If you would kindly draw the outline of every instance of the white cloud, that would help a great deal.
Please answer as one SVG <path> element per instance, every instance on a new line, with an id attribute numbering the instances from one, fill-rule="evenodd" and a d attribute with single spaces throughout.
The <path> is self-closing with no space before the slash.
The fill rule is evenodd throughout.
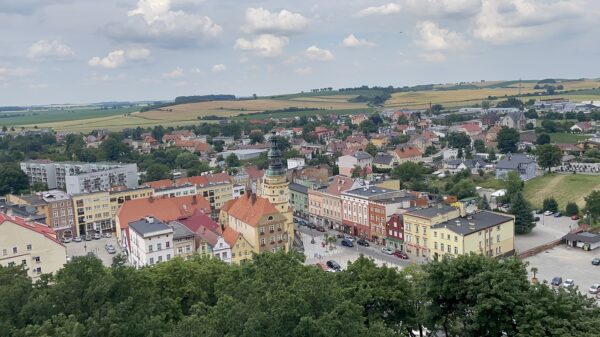
<path id="1" fill-rule="evenodd" d="M 579 1 L 567 1 L 545 2 L 537 0 L 484 0 L 481 11 L 476 18 L 473 30 L 473 35 L 482 40 L 494 44 L 505 44 L 540 39 L 557 33 L 568 23 L 578 25 L 567 20 L 576 17 L 580 20 L 584 16 L 586 5 Z"/>
<path id="2" fill-rule="evenodd" d="M 252 52 L 264 57 L 273 57 L 281 55 L 285 46 L 289 44 L 289 39 L 286 37 L 280 37 L 270 34 L 262 34 L 252 40 L 250 40 L 243 38 L 238 38 L 235 43 L 234 49 L 239 50 Z"/>
<path id="3" fill-rule="evenodd" d="M 73 56 L 74 52 L 72 48 L 58 40 L 39 40 L 31 45 L 28 49 L 27 57 L 31 59 L 41 60 L 42 59 L 67 59 Z"/>
<path id="4" fill-rule="evenodd" d="M 365 8 L 359 11 L 356 15 L 361 17 L 375 15 L 387 15 L 399 13 L 401 9 L 401 5 L 394 3 L 390 3 L 379 6 L 373 6 Z"/>
<path id="5" fill-rule="evenodd" d="M 307 48 L 304 53 L 306 57 L 312 60 L 323 61 L 329 61 L 334 59 L 335 58 L 332 52 L 328 50 L 324 49 L 321 49 L 314 45 Z"/>
<path id="6" fill-rule="evenodd" d="M 171 78 L 171 79 L 175 78 L 179 78 L 184 76 L 184 72 L 182 68 L 180 67 L 176 67 L 176 68 L 169 72 L 164 73 L 163 72 L 162 77 L 167 78 Z"/>
<path id="7" fill-rule="evenodd" d="M 444 62 L 446 59 L 445 55 L 439 52 L 433 52 L 431 53 L 424 53 L 420 55 L 425 61 L 435 63 Z"/>
<path id="8" fill-rule="evenodd" d="M 303 67 L 294 69 L 294 73 L 301 75 L 307 75 L 312 74 L 313 70 L 312 68 L 307 66 L 308 67 Z"/>
<path id="9" fill-rule="evenodd" d="M 211 71 L 214 73 L 219 73 L 223 72 L 227 70 L 227 67 L 223 64 L 216 64 L 212 66 Z"/>
<path id="10" fill-rule="evenodd" d="M 113 69 L 118 67 L 125 63 L 128 60 L 142 60 L 148 58 L 150 54 L 150 50 L 143 48 L 133 48 L 128 50 L 124 50 L 120 49 L 109 52 L 107 56 L 103 57 L 98 57 L 98 56 L 91 58 L 88 62 L 89 65 L 95 67 L 100 67 L 109 69 Z"/>
<path id="11" fill-rule="evenodd" d="M 204 44 L 216 37 L 222 32 L 222 28 L 209 17 L 198 14 L 190 14 L 182 9 L 194 8 L 190 6 L 189 1 L 175 0 L 139 0 L 136 8 L 127 12 L 128 18 L 123 22 L 109 24 L 106 28 L 108 36 L 118 40 L 155 43 L 162 46 L 185 48 Z"/>
<path id="12" fill-rule="evenodd" d="M 24 77 L 29 75 L 34 72 L 34 69 L 28 68 L 16 67 L 14 68 L 0 67 L 0 79 L 13 78 Z"/>
<path id="13" fill-rule="evenodd" d="M 242 28 L 245 32 L 254 33 L 296 33 L 304 31 L 309 26 L 309 20 L 300 14 L 291 12 L 284 9 L 279 12 L 270 12 L 269 10 L 262 8 L 247 8 L 245 15 L 246 24 Z"/>
<path id="14" fill-rule="evenodd" d="M 455 32 L 449 31 L 448 29 L 440 28 L 436 23 L 429 21 L 421 21 L 423 22 L 418 22 L 416 26 L 418 37 L 416 41 L 418 45 L 427 50 L 441 50 L 454 49 L 462 47 L 466 44 L 465 43 L 461 35 Z"/>
<path id="15" fill-rule="evenodd" d="M 340 44 L 344 47 L 350 48 L 371 47 L 375 45 L 375 44 L 365 39 L 358 39 L 354 34 L 350 34 L 350 35 L 343 39 L 342 43 Z"/>
<path id="16" fill-rule="evenodd" d="M 433 17 L 444 17 L 463 18 L 470 17 L 478 13 L 481 8 L 483 0 L 403 0 L 404 8 L 412 14 L 422 17 L 426 17 L 430 19 Z"/>

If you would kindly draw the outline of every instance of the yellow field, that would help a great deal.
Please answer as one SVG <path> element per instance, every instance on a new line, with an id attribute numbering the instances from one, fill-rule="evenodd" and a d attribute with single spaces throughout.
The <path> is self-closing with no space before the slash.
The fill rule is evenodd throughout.
<path id="1" fill-rule="evenodd" d="M 600 81 L 592 79 L 584 79 L 582 80 L 574 81 L 558 82 L 554 84 L 548 82 L 548 85 L 564 85 L 564 90 L 587 89 L 596 88 L 600 87 Z M 536 83 L 521 83 L 521 88 L 533 89 Z M 511 87 L 518 88 L 520 84 L 516 83 L 509 86 Z M 545 84 L 539 84 L 542 86 Z"/>
<path id="2" fill-rule="evenodd" d="M 356 95 L 332 95 L 328 96 L 316 96 L 300 97 L 296 97 L 291 99 L 292 101 L 309 102 L 336 102 L 341 103 L 348 102 L 348 100 L 354 97 L 356 97 Z"/>
<path id="3" fill-rule="evenodd" d="M 444 91 L 440 90 L 435 91 L 403 92 L 392 94 L 392 98 L 386 102 L 386 106 L 393 107 L 420 108 L 425 108 L 429 107 L 429 103 L 436 104 L 441 104 L 449 107 L 463 105 L 470 105 L 481 102 L 491 96 L 501 97 L 505 95 L 516 95 L 520 92 L 518 88 L 507 88 L 487 89 L 484 88 L 480 89 L 475 89 L 453 90 Z M 521 93 L 535 92 L 540 90 L 522 89 Z"/>

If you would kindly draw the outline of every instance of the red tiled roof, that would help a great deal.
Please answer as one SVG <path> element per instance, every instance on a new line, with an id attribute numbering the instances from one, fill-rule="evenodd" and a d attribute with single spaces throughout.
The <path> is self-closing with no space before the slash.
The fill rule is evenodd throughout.
<path id="1" fill-rule="evenodd" d="M 58 244 L 64 246 L 57 238 L 54 230 L 43 224 L 35 222 L 30 222 L 21 217 L 11 216 L 0 212 L 0 224 L 5 222 L 9 222 L 30 230 L 39 234 L 40 234 Z"/>
<path id="2" fill-rule="evenodd" d="M 253 195 L 249 193 L 237 199 L 236 199 L 229 209 L 228 214 L 252 226 L 257 226 L 260 220 L 263 216 L 272 214 L 274 215 L 279 213 L 273 204 L 272 204 L 265 198 Z"/>
<path id="3" fill-rule="evenodd" d="M 154 181 L 143 183 L 155 189 L 165 188 L 166 187 L 170 187 L 174 185 L 173 181 L 169 179 L 164 179 L 162 180 Z"/>
<path id="4" fill-rule="evenodd" d="M 220 225 L 205 214 L 202 211 L 196 210 L 192 216 L 178 220 L 182 224 L 195 233 L 205 228 L 215 233 L 219 234 L 221 233 L 221 229 Z"/>
<path id="5" fill-rule="evenodd" d="M 227 244 L 231 247 L 233 247 L 237 241 L 240 236 L 240 234 L 236 231 L 228 227 L 226 227 L 222 234 L 223 238 Z"/>
<path id="6" fill-rule="evenodd" d="M 404 146 L 406 147 L 402 147 L 395 150 L 396 155 L 400 158 L 420 157 L 422 154 L 420 150 L 419 151 L 416 147 Z"/>
<path id="7" fill-rule="evenodd" d="M 244 166 L 244 171 L 248 174 L 251 180 L 263 178 L 264 172 L 260 170 L 255 166 L 246 166 L 245 168 Z"/>
<path id="8" fill-rule="evenodd" d="M 327 193 L 333 195 L 340 196 L 342 192 L 343 192 L 351 188 L 353 184 L 353 179 L 343 176 L 337 175 L 332 178 L 332 182 L 331 183 L 327 188 Z"/>

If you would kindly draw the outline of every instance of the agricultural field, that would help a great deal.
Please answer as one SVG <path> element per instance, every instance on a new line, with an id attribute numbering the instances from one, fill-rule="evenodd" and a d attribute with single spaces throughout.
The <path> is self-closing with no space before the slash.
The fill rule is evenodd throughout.
<path id="1" fill-rule="evenodd" d="M 577 143 L 578 141 L 590 138 L 590 136 L 583 135 L 579 134 L 565 133 L 549 133 L 550 137 L 552 143 Z"/>
<path id="2" fill-rule="evenodd" d="M 88 109 L 63 109 L 41 110 L 6 112 L 0 112 L 0 126 L 31 126 L 35 125 L 42 126 L 46 123 L 89 119 L 113 116 L 123 116 L 126 114 L 139 110 L 136 106 L 131 108 L 101 109 L 100 108 Z"/>
<path id="3" fill-rule="evenodd" d="M 573 201 L 577 203 L 580 208 L 585 206 L 584 197 L 588 196 L 592 191 L 600 189 L 600 176 L 577 174 L 545 174 L 547 175 L 537 177 L 525 183 L 524 194 L 527 199 L 531 202 L 534 208 L 541 208 L 544 199 L 551 197 L 555 198 L 559 205 L 559 209 L 564 210 L 567 202 Z"/>

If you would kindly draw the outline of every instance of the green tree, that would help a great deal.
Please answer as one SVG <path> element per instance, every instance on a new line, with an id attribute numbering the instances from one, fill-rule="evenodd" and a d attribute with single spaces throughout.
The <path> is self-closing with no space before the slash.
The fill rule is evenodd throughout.
<path id="1" fill-rule="evenodd" d="M 474 148 L 477 153 L 485 153 L 486 151 L 486 149 L 484 141 L 480 139 L 476 139 L 473 143 Z"/>
<path id="2" fill-rule="evenodd" d="M 474 182 L 470 178 L 466 178 L 459 181 L 458 183 L 454 184 L 448 192 L 449 194 L 457 196 L 458 199 L 462 199 L 475 196 L 476 194 L 476 187 Z"/>
<path id="3" fill-rule="evenodd" d="M 592 223 L 596 223 L 596 222 L 600 217 L 600 190 L 596 190 L 592 192 L 586 197 L 583 199 L 586 201 L 586 205 L 585 210 L 590 213 L 589 214 L 592 220 Z"/>
<path id="4" fill-rule="evenodd" d="M 146 173 L 146 181 L 155 181 L 165 179 L 169 179 L 170 177 L 170 172 L 169 167 L 163 164 L 152 164 L 147 168 Z"/>
<path id="5" fill-rule="evenodd" d="M 390 176 L 394 179 L 398 179 L 402 182 L 414 181 L 421 180 L 426 172 L 426 169 L 421 165 L 416 163 L 410 162 L 406 162 L 401 164 L 393 169 Z"/>
<path id="6" fill-rule="evenodd" d="M 130 148 L 124 143 L 112 136 L 107 139 L 103 141 L 99 148 L 99 152 L 104 160 L 111 161 L 121 161 L 131 152 L 131 148 Z"/>
<path id="7" fill-rule="evenodd" d="M 543 134 L 539 134 L 536 140 L 536 144 L 539 145 L 549 144 L 551 140 L 549 135 L 545 133 L 541 133 Z"/>
<path id="8" fill-rule="evenodd" d="M 484 194 L 483 198 L 481 198 L 479 204 L 478 203 L 478 208 L 484 210 L 489 210 L 490 208 L 490 206 L 486 195 Z"/>
<path id="9" fill-rule="evenodd" d="M 199 159 L 198 155 L 187 151 L 178 155 L 175 159 L 175 167 L 180 168 L 187 169 L 192 167 L 195 166 Z"/>
<path id="10" fill-rule="evenodd" d="M 359 128 L 363 133 L 364 135 L 368 135 L 368 134 L 377 132 L 378 128 L 377 125 L 375 125 L 371 119 L 368 119 L 363 121 L 359 124 Z"/>
<path id="11" fill-rule="evenodd" d="M 366 147 L 365 152 L 369 153 L 371 156 L 375 157 L 379 151 L 379 150 L 373 143 L 369 142 Z"/>
<path id="12" fill-rule="evenodd" d="M 0 195 L 4 195 L 10 193 L 18 193 L 26 191 L 29 187 L 29 180 L 26 174 L 22 171 L 16 165 L 10 164 L 0 165 Z"/>
<path id="13" fill-rule="evenodd" d="M 362 168 L 358 165 L 355 165 L 353 169 L 352 168 L 351 177 L 353 178 L 357 178 L 361 177 Z"/>
<path id="14" fill-rule="evenodd" d="M 579 214 L 579 210 L 578 205 L 574 202 L 569 202 L 566 204 L 565 211 L 566 215 L 569 216 L 577 215 Z"/>
<path id="15" fill-rule="evenodd" d="M 498 148 L 501 153 L 513 153 L 517 151 L 517 144 L 519 141 L 519 134 L 516 129 L 510 128 L 503 126 L 498 133 L 497 138 Z"/>
<path id="16" fill-rule="evenodd" d="M 511 200 L 510 208 L 510 212 L 515 216 L 515 234 L 525 234 L 530 232 L 535 227 L 535 223 L 532 210 L 529 202 L 526 200 L 521 192 L 518 192 Z"/>
<path id="17" fill-rule="evenodd" d="M 543 210 L 546 211 L 557 212 L 558 210 L 558 205 L 557 201 L 553 198 L 547 198 L 543 200 Z"/>
<path id="18" fill-rule="evenodd" d="M 261 132 L 252 132 L 249 136 L 249 138 L 251 142 L 251 144 L 263 143 L 265 140 L 264 134 Z"/>
<path id="19" fill-rule="evenodd" d="M 225 160 L 227 166 L 230 167 L 236 167 L 240 166 L 241 162 L 240 161 L 235 153 L 231 153 L 230 156 L 229 154 Z"/>
<path id="20" fill-rule="evenodd" d="M 408 118 L 406 116 L 402 115 L 398 118 L 397 123 L 399 125 L 408 125 L 409 123 Z"/>
<path id="21" fill-rule="evenodd" d="M 547 168 L 550 173 L 551 168 L 560 165 L 562 161 L 562 153 L 560 149 L 556 145 L 547 144 L 536 147 L 536 152 L 538 156 L 538 165 L 543 168 Z"/>
<path id="22" fill-rule="evenodd" d="M 495 150 L 492 148 L 490 148 L 488 152 L 488 158 L 487 158 L 489 162 L 492 162 L 496 160 L 497 159 Z"/>
<path id="23" fill-rule="evenodd" d="M 510 199 L 518 193 L 521 192 L 524 186 L 523 182 L 520 178 L 519 174 L 515 171 L 511 171 L 506 175 L 506 179 L 504 181 L 504 185 L 506 189 L 506 194 L 508 197 Z"/>
<path id="24" fill-rule="evenodd" d="M 449 147 L 454 148 L 465 148 L 470 146 L 471 145 L 471 141 L 469 137 L 466 133 L 462 132 L 452 132 L 447 135 L 446 138 Z"/>

